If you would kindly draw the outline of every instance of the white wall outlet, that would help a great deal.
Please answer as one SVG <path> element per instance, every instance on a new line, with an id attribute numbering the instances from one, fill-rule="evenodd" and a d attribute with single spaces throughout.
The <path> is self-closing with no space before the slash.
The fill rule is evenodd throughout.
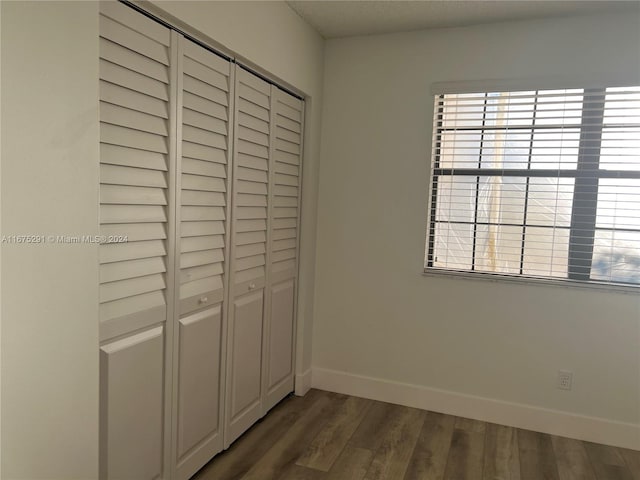
<path id="1" fill-rule="evenodd" d="M 559 370 L 557 378 L 557 389 L 570 390 L 572 389 L 572 381 L 573 373 L 569 371 L 563 370 Z"/>

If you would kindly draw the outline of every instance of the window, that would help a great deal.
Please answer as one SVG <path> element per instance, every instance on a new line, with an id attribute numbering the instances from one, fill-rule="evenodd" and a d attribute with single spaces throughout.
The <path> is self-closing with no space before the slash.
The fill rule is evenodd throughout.
<path id="1" fill-rule="evenodd" d="M 587 282 L 640 285 L 640 87 L 445 94 L 436 96 L 432 166 L 432 178 L 425 262 L 426 271 L 439 270 L 559 279 Z"/>

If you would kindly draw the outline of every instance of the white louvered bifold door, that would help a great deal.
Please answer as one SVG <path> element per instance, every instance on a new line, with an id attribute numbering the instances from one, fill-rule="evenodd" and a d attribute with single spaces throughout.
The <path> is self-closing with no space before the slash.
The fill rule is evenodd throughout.
<path id="1" fill-rule="evenodd" d="M 227 226 L 229 198 L 229 163 L 231 120 L 233 109 L 231 62 L 182 37 L 179 44 L 179 58 L 181 74 L 179 80 L 178 174 L 177 178 L 178 206 L 176 217 L 178 228 L 178 240 L 176 255 L 177 288 L 176 315 L 178 319 L 174 351 L 176 397 L 174 401 L 177 435 L 175 447 L 178 479 L 188 479 L 223 448 L 223 420 L 222 384 L 225 346 L 222 340 L 227 332 L 223 322 L 228 245 Z"/>
<path id="2" fill-rule="evenodd" d="M 104 2 L 100 9 L 100 113 L 101 129 L 100 214 L 101 234 L 107 239 L 100 247 L 100 351 L 101 391 L 100 474 L 103 479 L 135 478 L 143 480 L 163 477 L 164 369 L 166 322 L 170 302 L 167 295 L 171 274 L 168 253 L 173 243 L 170 204 L 171 164 L 171 108 L 173 104 L 169 86 L 172 71 L 171 52 L 172 34 L 169 29 L 117 2 Z"/>
<path id="3" fill-rule="evenodd" d="M 266 282 L 267 240 L 268 173 L 269 168 L 271 110 L 271 85 L 241 68 L 236 68 L 236 119 L 234 163 L 232 255 L 229 321 L 227 399 L 225 444 L 229 444 L 257 420 L 261 414 L 262 347 L 264 296 Z"/>
<path id="4" fill-rule="evenodd" d="M 301 180 L 301 162 L 304 103 L 297 98 L 273 86 L 272 91 L 273 101 L 272 156 L 270 164 L 270 194 L 269 198 L 270 212 L 270 253 L 268 265 L 267 312 L 265 325 L 264 360 L 264 389 L 263 412 L 267 411 L 294 389 L 294 368 L 295 315 L 296 303 Z"/>

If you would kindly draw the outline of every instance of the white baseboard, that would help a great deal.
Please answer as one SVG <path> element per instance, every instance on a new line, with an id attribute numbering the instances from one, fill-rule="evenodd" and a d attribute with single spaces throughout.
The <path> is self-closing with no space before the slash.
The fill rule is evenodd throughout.
<path id="1" fill-rule="evenodd" d="M 632 449 L 640 450 L 640 425 L 587 416 L 498 400 L 380 379 L 320 368 L 312 368 L 312 388 L 361 397 L 474 419 L 561 436 Z M 296 394 L 298 384 L 296 378 Z"/>
<path id="2" fill-rule="evenodd" d="M 296 374 L 295 379 L 295 395 L 299 396 L 303 396 L 311 389 L 312 385 L 312 369 L 310 368 L 301 374 Z"/>

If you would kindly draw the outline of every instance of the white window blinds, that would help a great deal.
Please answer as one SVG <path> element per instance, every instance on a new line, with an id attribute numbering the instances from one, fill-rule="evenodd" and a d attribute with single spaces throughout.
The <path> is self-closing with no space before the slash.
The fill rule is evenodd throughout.
<path id="1" fill-rule="evenodd" d="M 426 269 L 437 269 L 638 285 L 640 281 L 640 87 L 604 88 L 446 94 L 437 96 L 435 102 L 432 178 L 425 265 Z"/>

